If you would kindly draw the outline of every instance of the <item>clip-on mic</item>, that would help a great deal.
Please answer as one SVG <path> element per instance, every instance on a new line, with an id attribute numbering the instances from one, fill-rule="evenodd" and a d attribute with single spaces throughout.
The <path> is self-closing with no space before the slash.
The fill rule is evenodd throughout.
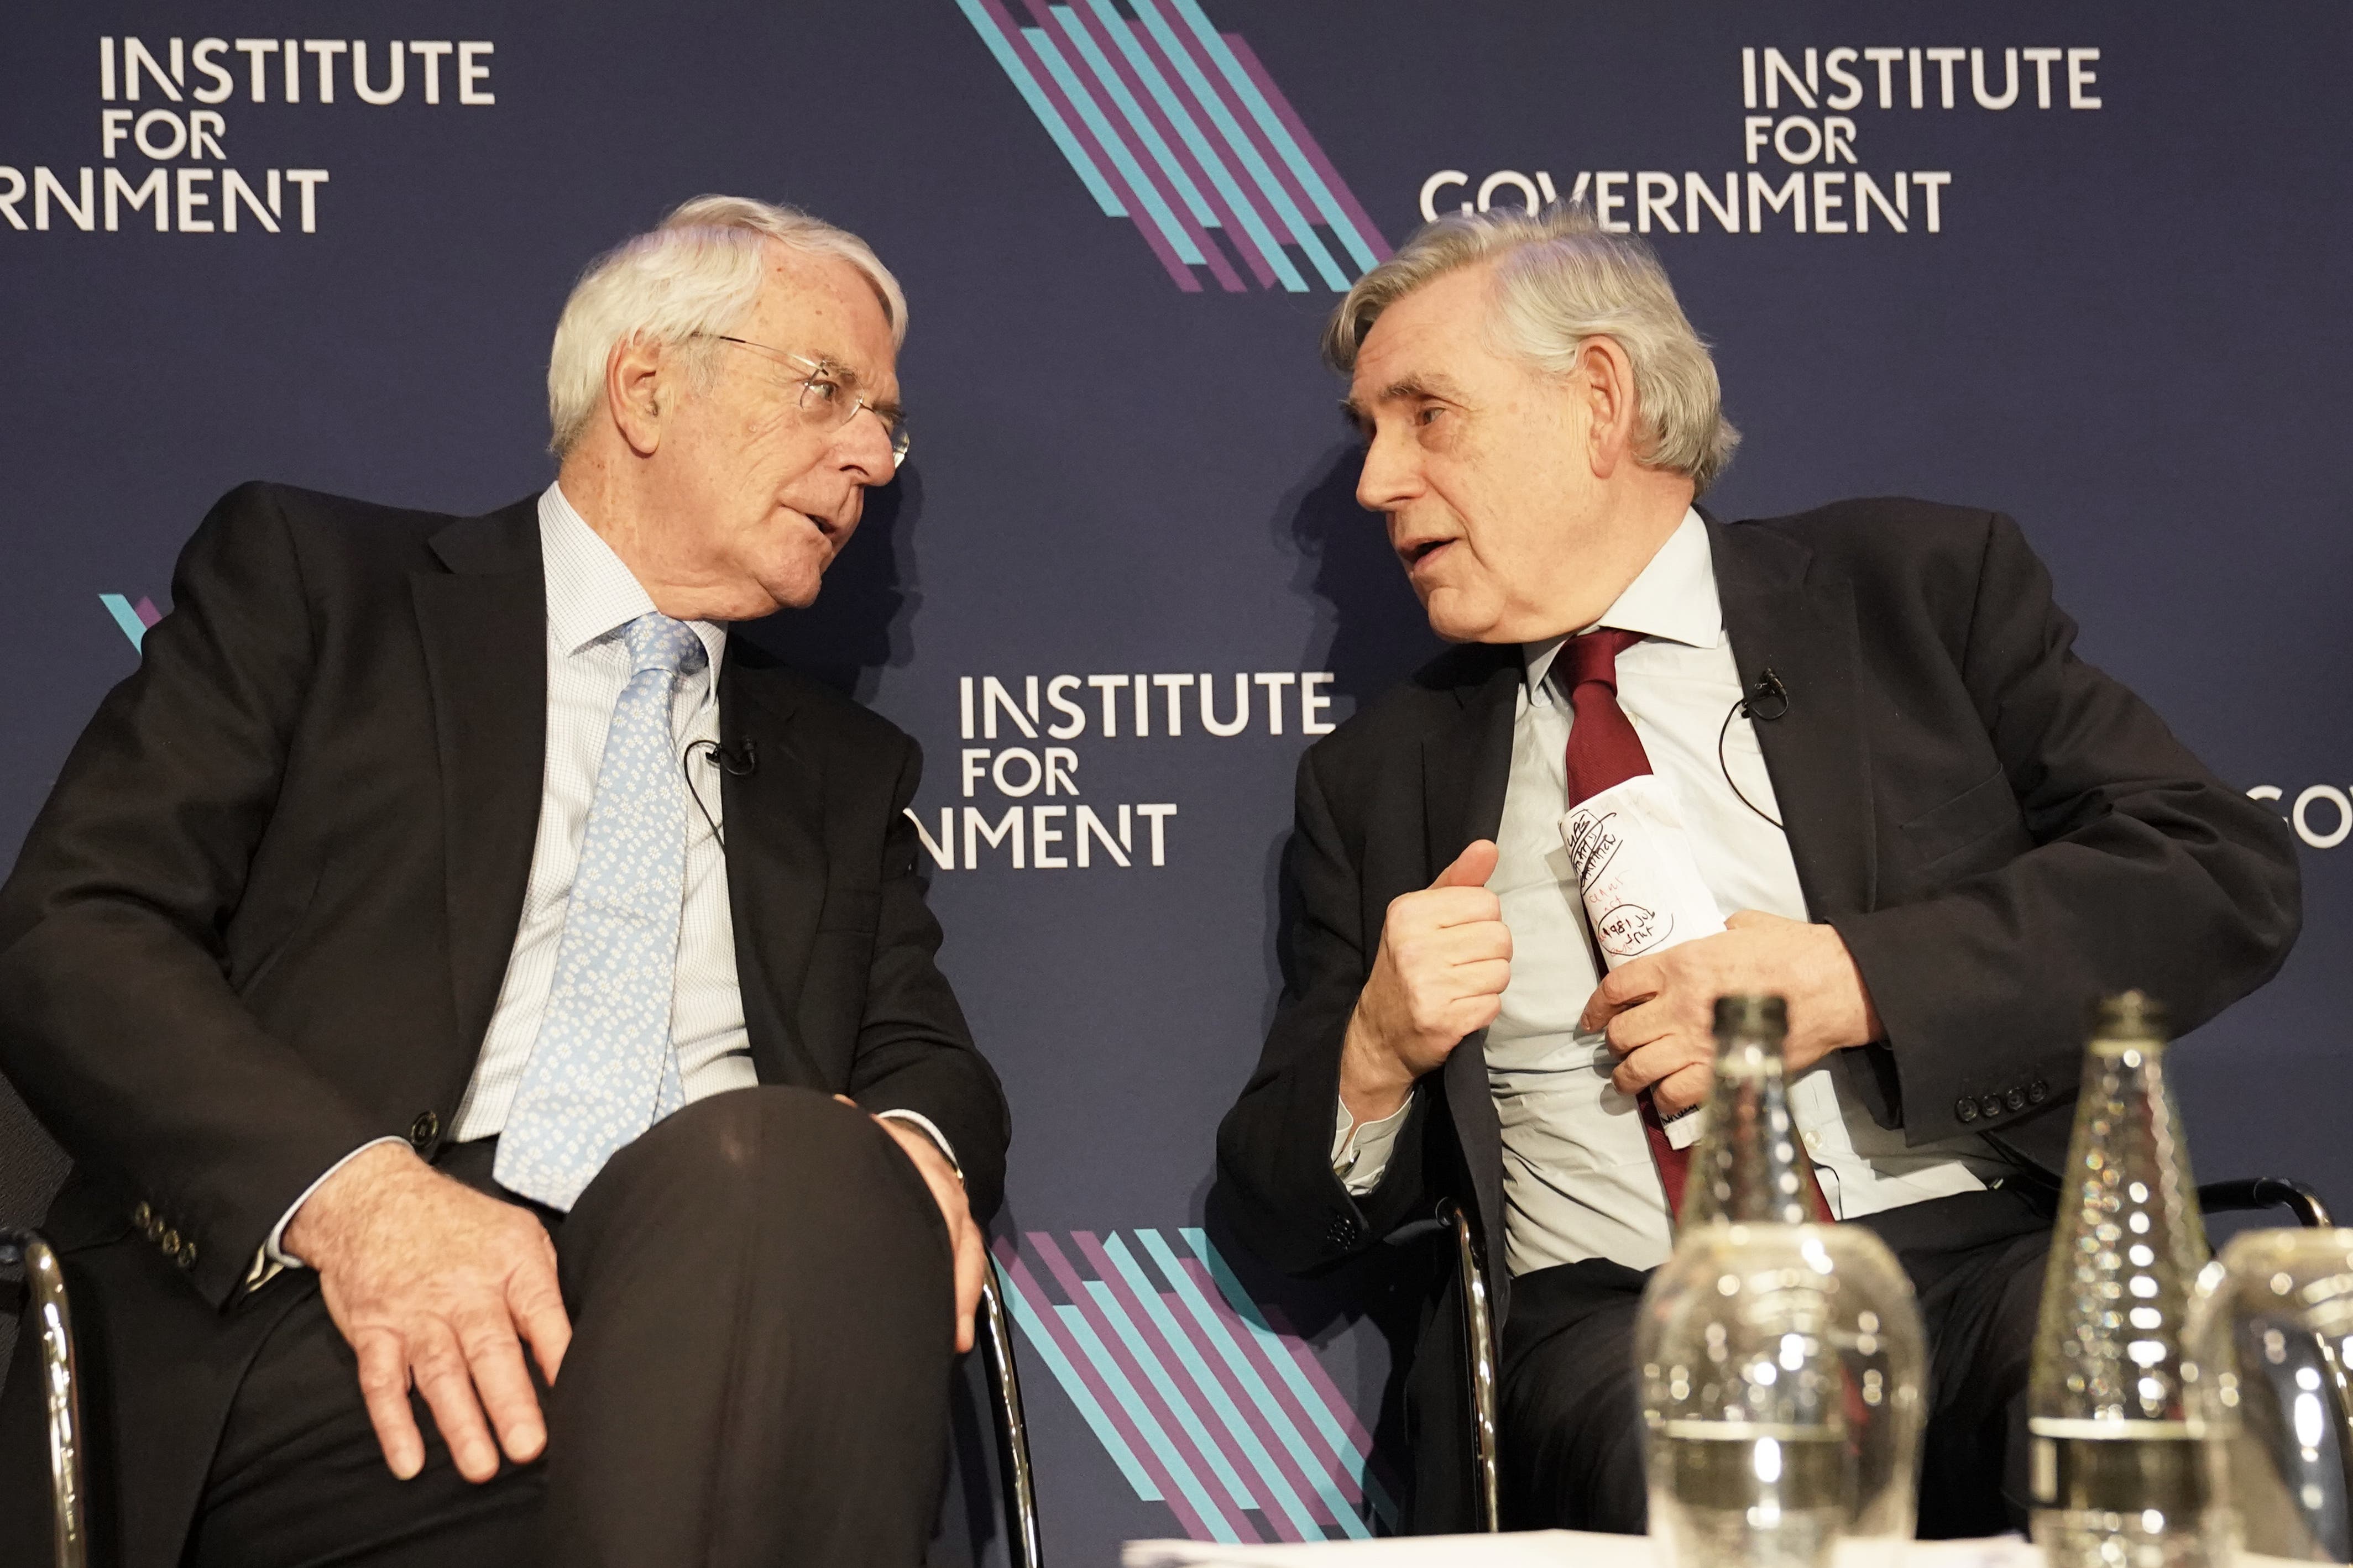
<path id="1" fill-rule="evenodd" d="M 1739 706 L 1741 713 L 1753 721 L 1770 721 L 1786 716 L 1790 706 L 1788 689 L 1776 671 L 1767 664 L 1751 689 L 1743 694 Z M 1764 704 L 1775 704 L 1770 710 L 1765 710 Z"/>

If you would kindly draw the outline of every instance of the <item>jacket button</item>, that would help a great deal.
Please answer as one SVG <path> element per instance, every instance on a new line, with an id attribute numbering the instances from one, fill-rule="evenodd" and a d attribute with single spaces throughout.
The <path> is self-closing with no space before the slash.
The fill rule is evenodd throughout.
<path id="1" fill-rule="evenodd" d="M 2023 1109 L 2028 1102 L 2024 1091 L 2014 1087 L 2004 1094 L 2004 1102 L 2008 1109 L 2014 1111 Z"/>
<path id="2" fill-rule="evenodd" d="M 1978 1119 L 1979 1113 L 1977 1102 L 1974 1099 L 1965 1096 L 1957 1100 L 1955 1111 L 1957 1120 L 1965 1123 L 1971 1122 Z"/>
<path id="3" fill-rule="evenodd" d="M 2038 1079 L 2028 1087 L 2027 1095 L 2031 1103 L 2040 1104 L 2047 1098 L 2049 1091 L 2047 1082 Z"/>
<path id="4" fill-rule="evenodd" d="M 2003 1109 L 2003 1103 L 2000 1097 L 1993 1095 L 1987 1095 L 1980 1100 L 1980 1109 L 1983 1114 L 1989 1118 L 2000 1115 Z"/>
<path id="5" fill-rule="evenodd" d="M 177 1230 L 166 1229 L 157 1243 L 166 1257 L 177 1258 L 182 1243 Z"/>
<path id="6" fill-rule="evenodd" d="M 193 1240 L 185 1240 L 175 1257 L 176 1265 L 184 1271 L 192 1269 L 196 1262 L 198 1249 Z"/>
<path id="7" fill-rule="evenodd" d="M 421 1152 L 430 1145 L 440 1132 L 438 1114 L 429 1109 L 418 1114 L 412 1123 L 408 1132 L 408 1140 L 414 1148 Z"/>
<path id="8" fill-rule="evenodd" d="M 147 1231 L 152 1225 L 153 1216 L 151 1205 L 143 1201 L 137 1203 L 132 1212 L 132 1217 L 135 1226 L 143 1232 Z"/>

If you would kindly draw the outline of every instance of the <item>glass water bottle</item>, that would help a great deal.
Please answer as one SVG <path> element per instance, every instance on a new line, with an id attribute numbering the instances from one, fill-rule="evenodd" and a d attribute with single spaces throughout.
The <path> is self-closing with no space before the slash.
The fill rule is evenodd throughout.
<path id="1" fill-rule="evenodd" d="M 2353 1229 L 2255 1230 L 2236 1236 L 2202 1275 L 2187 1331 L 2189 1351 L 2200 1368 L 2208 1453 L 2227 1491 L 2240 1547 L 2263 1556 L 2327 1563 L 2353 1563 Z"/>
<path id="2" fill-rule="evenodd" d="M 2185 1351 L 2184 1327 L 2207 1247 L 2179 1124 L 2166 1082 L 2164 1016 L 2160 1005 L 2136 991 L 2104 1001 L 2087 1052 L 2044 1287 L 2029 1382 L 2032 1534 L 2052 1568 L 2205 1568 L 2226 1560 L 2226 1527 L 2202 1447 L 2198 1363 Z"/>
<path id="3" fill-rule="evenodd" d="M 1827 1568 L 1835 1553 L 1842 1568 L 1892 1564 L 1912 1535 L 1926 1360 L 1924 1334 L 1908 1280 L 1886 1246 L 1863 1227 L 1816 1223 L 1811 1206 L 1812 1174 L 1790 1113 L 1784 1069 L 1785 1004 L 1778 996 L 1732 996 L 1717 1001 L 1715 1080 L 1693 1161 L 1673 1256 L 1652 1276 L 1642 1299 L 1634 1353 L 1643 1392 L 1651 1533 L 1675 1568 Z"/>

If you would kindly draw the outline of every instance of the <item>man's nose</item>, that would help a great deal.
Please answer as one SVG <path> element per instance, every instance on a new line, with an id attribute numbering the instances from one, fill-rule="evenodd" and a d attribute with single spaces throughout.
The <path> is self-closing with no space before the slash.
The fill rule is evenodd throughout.
<path id="1" fill-rule="evenodd" d="M 1367 447 L 1356 494 L 1359 505 L 1370 511 L 1390 512 L 1419 492 L 1420 478 L 1411 442 L 1382 431 L 1376 434 Z"/>
<path id="2" fill-rule="evenodd" d="M 838 461 L 844 469 L 859 477 L 859 482 L 865 485 L 889 484 L 894 477 L 896 467 L 892 438 L 881 418 L 869 407 L 861 407 L 835 433 L 834 443 Z"/>

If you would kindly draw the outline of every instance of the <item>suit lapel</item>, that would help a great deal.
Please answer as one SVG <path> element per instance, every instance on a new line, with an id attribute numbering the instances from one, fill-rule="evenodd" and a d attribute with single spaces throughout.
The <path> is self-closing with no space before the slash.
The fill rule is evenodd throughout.
<path id="1" fill-rule="evenodd" d="M 534 500 L 482 517 L 460 520 L 434 536 L 430 545 L 448 570 L 413 574 L 414 603 L 432 696 L 445 826 L 447 902 L 454 999 L 463 1037 L 478 1040 L 486 1029 L 510 959 L 525 897 L 543 789 L 546 710 L 545 597 Z"/>
<path id="2" fill-rule="evenodd" d="M 1866 910 L 1875 906 L 1875 852 L 1869 758 L 1862 721 L 1857 629 L 1852 586 L 1798 542 L 1753 525 L 1726 526 L 1709 519 L 1709 536 L 1719 595 L 1743 689 L 1755 694 L 1769 669 L 1788 696 L 1782 717 L 1752 719 L 1811 917 Z"/>
<path id="3" fill-rule="evenodd" d="M 731 638 L 720 693 L 723 740 L 737 753 L 754 747 L 756 761 L 748 773 L 723 773 L 728 883 L 747 1032 L 762 1079 L 818 1087 L 828 1081 L 821 1065 L 809 1056 L 796 1020 L 797 1005 L 811 956 L 827 883 L 828 861 L 821 829 L 824 781 L 818 766 L 795 741 L 792 722 L 799 694 L 742 638 Z"/>
<path id="4" fill-rule="evenodd" d="M 1498 835 L 1509 782 L 1517 695 L 1524 682 L 1523 663 L 1515 646 L 1493 649 L 1492 660 L 1479 659 L 1453 692 L 1460 709 L 1453 721 L 1424 739 L 1422 757 L 1427 876 L 1433 879 L 1472 842 Z M 1469 1172 L 1488 1257 L 1488 1276 L 1497 1292 L 1498 1321 L 1509 1289 L 1504 1241 L 1500 1131 L 1483 1060 L 1484 1029 L 1467 1037 L 1450 1054 L 1440 1075 L 1453 1127 Z"/>
<path id="5" fill-rule="evenodd" d="M 1493 837 L 1499 830 L 1510 773 L 1513 724 L 1523 672 L 1517 647 L 1497 648 L 1492 663 L 1482 658 L 1452 692 L 1459 710 L 1452 721 L 1424 739 L 1422 749 L 1427 873 L 1432 879 L 1474 840 Z"/>

